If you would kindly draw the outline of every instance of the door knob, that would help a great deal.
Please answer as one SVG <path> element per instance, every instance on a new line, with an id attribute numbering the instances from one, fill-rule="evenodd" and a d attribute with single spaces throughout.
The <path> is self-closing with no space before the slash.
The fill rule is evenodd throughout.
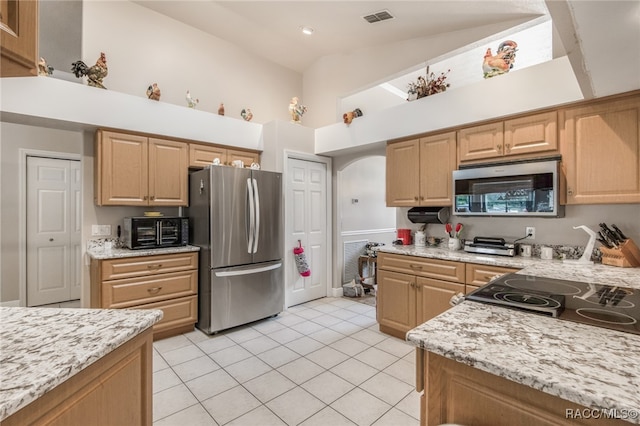
<path id="1" fill-rule="evenodd" d="M 49 241 L 52 242 L 55 240 L 53 238 L 49 238 Z"/>

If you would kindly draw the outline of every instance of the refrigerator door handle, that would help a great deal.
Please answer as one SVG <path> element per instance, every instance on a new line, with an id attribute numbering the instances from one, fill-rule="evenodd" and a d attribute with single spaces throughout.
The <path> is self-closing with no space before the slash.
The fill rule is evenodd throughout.
<path id="1" fill-rule="evenodd" d="M 255 218 L 254 201 L 254 197 L 251 179 L 247 177 L 247 191 L 249 202 L 249 238 L 247 252 L 252 254 L 253 250 L 255 229 Z"/>
<path id="2" fill-rule="evenodd" d="M 162 226 L 161 221 L 157 221 L 156 224 L 156 245 L 161 245 Z"/>
<path id="3" fill-rule="evenodd" d="M 220 277 L 239 276 L 259 273 L 277 269 L 281 267 L 283 263 L 279 262 L 278 263 L 271 265 L 263 267 L 248 269 L 239 270 L 233 271 L 228 271 L 214 272 L 215 276 Z"/>
<path id="4" fill-rule="evenodd" d="M 256 213 L 255 214 L 254 243 L 254 247 L 252 253 L 256 253 L 258 249 L 259 238 L 260 232 L 260 204 L 258 187 L 256 179 L 252 179 L 254 191 L 255 203 L 255 209 Z"/>

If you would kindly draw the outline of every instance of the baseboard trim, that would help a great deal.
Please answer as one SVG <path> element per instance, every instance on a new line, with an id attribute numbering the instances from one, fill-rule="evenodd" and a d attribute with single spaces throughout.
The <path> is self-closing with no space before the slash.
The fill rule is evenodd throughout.
<path id="1" fill-rule="evenodd" d="M 20 300 L 12 300 L 10 301 L 0 302 L 0 307 L 20 307 Z"/>
<path id="2" fill-rule="evenodd" d="M 332 297 L 342 297 L 343 295 L 343 288 L 341 287 L 334 288 L 336 287 L 332 288 Z"/>

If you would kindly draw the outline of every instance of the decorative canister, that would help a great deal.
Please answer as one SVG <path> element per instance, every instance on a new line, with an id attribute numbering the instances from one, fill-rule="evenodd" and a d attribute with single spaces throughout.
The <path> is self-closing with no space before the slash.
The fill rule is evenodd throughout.
<path id="1" fill-rule="evenodd" d="M 425 232 L 421 231 L 416 231 L 415 233 L 414 242 L 415 246 L 420 247 L 424 247 L 426 244 L 426 236 Z"/>
<path id="2" fill-rule="evenodd" d="M 398 229 L 397 232 L 397 236 L 399 240 L 401 240 L 403 245 L 410 245 L 411 243 L 411 230 L 409 229 Z"/>

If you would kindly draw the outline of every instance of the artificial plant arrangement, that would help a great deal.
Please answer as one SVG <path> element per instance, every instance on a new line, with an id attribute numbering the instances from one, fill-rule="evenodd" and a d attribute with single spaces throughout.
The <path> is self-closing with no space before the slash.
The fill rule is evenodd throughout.
<path id="1" fill-rule="evenodd" d="M 417 79 L 417 82 L 410 82 L 408 85 L 408 96 L 407 100 L 410 101 L 438 93 L 444 92 L 451 84 L 446 82 L 447 76 L 451 69 L 448 69 L 446 73 L 442 72 L 437 77 L 432 71 L 431 73 L 428 65 L 426 71 L 426 78 L 420 75 Z"/>

